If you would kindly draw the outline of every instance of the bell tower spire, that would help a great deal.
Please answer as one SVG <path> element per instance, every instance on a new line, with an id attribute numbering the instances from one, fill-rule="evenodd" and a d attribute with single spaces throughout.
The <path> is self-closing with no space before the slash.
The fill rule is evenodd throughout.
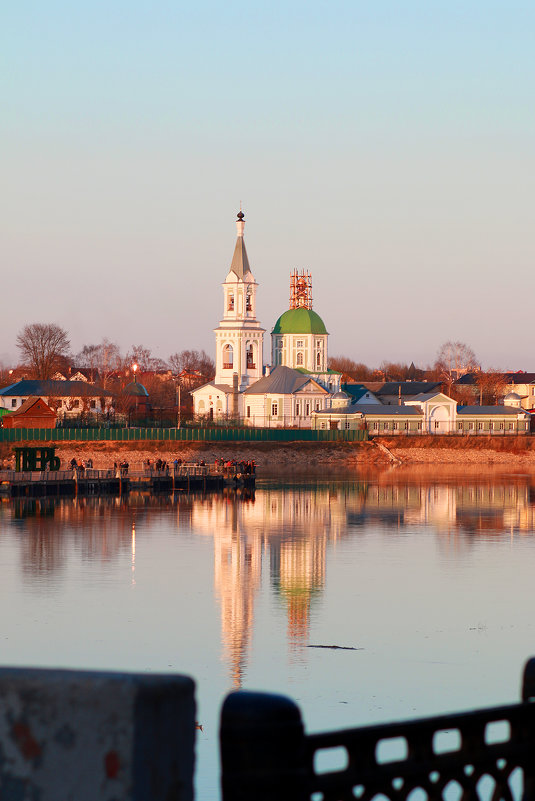
<path id="1" fill-rule="evenodd" d="M 236 220 L 237 238 L 229 272 L 223 285 L 223 298 L 224 302 L 223 317 L 216 331 L 216 383 L 232 386 L 234 373 L 238 374 L 238 385 L 240 392 L 263 375 L 263 336 L 264 332 L 256 318 L 256 293 L 257 285 L 250 267 L 244 240 L 245 216 L 240 205 Z"/>

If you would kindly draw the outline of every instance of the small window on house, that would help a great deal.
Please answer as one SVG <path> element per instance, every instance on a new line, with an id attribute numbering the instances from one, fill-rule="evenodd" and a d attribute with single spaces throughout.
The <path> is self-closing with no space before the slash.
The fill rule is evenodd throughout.
<path id="1" fill-rule="evenodd" d="M 489 430 L 494 430 L 494 422 L 491 421 L 489 424 Z"/>
<path id="2" fill-rule="evenodd" d="M 350 429 L 350 422 L 351 421 L 347 420 L 345 422 L 345 428 L 346 430 Z"/>
<path id="3" fill-rule="evenodd" d="M 510 431 L 514 430 L 514 423 L 510 422 L 509 425 L 509 429 Z"/>
<path id="4" fill-rule="evenodd" d="M 250 292 L 247 292 L 246 297 L 246 311 L 251 311 L 252 309 L 252 303 L 251 296 Z"/>
<path id="5" fill-rule="evenodd" d="M 463 429 L 463 424 L 464 423 L 460 422 L 458 424 L 458 429 L 462 431 Z"/>
<path id="6" fill-rule="evenodd" d="M 302 340 L 297 340 L 296 342 L 296 346 L 297 348 L 301 348 L 304 347 L 304 341 Z"/>
<path id="7" fill-rule="evenodd" d="M 315 410 L 318 411 L 320 410 L 320 402 L 321 401 L 317 400 L 315 402 Z"/>
<path id="8" fill-rule="evenodd" d="M 379 426 L 378 421 L 374 421 L 373 425 L 373 429 L 377 431 Z"/>
<path id="9" fill-rule="evenodd" d="M 95 400 L 91 400 L 90 403 L 90 408 L 92 409 L 96 409 L 96 402 Z"/>
<path id="10" fill-rule="evenodd" d="M 78 400 L 74 400 L 73 404 L 73 408 L 79 408 L 80 404 L 80 401 Z"/>
<path id="11" fill-rule="evenodd" d="M 473 422 L 469 422 L 469 430 L 473 430 L 474 428 L 474 424 Z"/>
<path id="12" fill-rule="evenodd" d="M 326 428 L 326 424 L 327 423 L 323 422 L 321 424 L 321 429 L 325 429 Z"/>
<path id="13" fill-rule="evenodd" d="M 502 421 L 500 424 L 500 430 L 504 430 L 504 424 Z"/>
<path id="14" fill-rule="evenodd" d="M 300 416 L 300 408 L 301 410 L 300 402 L 298 401 L 296 401 L 295 408 L 295 412 L 296 416 Z"/>
<path id="15" fill-rule="evenodd" d="M 246 409 L 246 414 L 247 418 L 250 418 L 251 414 L 251 410 L 250 406 L 247 406 Z"/>
<path id="16" fill-rule="evenodd" d="M 418 430 L 421 430 L 422 428 L 422 422 L 418 422 Z"/>
<path id="17" fill-rule="evenodd" d="M 233 311 L 234 309 L 234 297 L 233 293 L 229 293 L 228 298 L 228 305 L 227 307 L 229 311 Z"/>
<path id="18" fill-rule="evenodd" d="M 404 429 L 408 431 L 409 425 L 408 421 L 405 421 L 404 425 Z"/>
<path id="19" fill-rule="evenodd" d="M 318 352 L 316 356 L 316 365 L 318 369 L 320 368 L 321 364 L 321 356 L 319 352 Z"/>
<path id="20" fill-rule="evenodd" d="M 17 401 L 14 397 L 11 401 L 11 405 L 13 407 L 11 408 L 16 407 L 17 403 Z"/>
<path id="21" fill-rule="evenodd" d="M 300 352 L 297 354 L 296 363 L 298 366 L 302 366 L 303 364 L 303 354 L 304 353 Z"/>
<path id="22" fill-rule="evenodd" d="M 274 418 L 275 417 L 278 415 L 278 403 L 276 402 L 272 402 L 271 409 L 271 414 Z"/>
<path id="23" fill-rule="evenodd" d="M 434 425 L 435 430 L 438 430 L 440 427 L 440 422 L 435 420 Z"/>
<path id="24" fill-rule="evenodd" d="M 384 431 L 389 430 L 389 424 L 390 423 L 386 422 L 384 424 Z"/>
<path id="25" fill-rule="evenodd" d="M 393 430 L 397 430 L 398 428 L 398 424 L 397 422 L 393 422 Z"/>
<path id="26" fill-rule="evenodd" d="M 483 422 L 479 422 L 478 425 L 478 430 L 482 430 L 484 426 Z"/>

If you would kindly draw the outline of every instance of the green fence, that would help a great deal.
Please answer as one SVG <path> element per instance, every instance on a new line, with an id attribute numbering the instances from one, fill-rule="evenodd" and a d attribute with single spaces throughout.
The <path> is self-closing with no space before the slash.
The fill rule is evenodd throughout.
<path id="1" fill-rule="evenodd" d="M 21 428 L 19 429 L 0 429 L 0 442 L 18 442 L 33 441 L 48 442 L 71 441 L 158 441 L 253 442 L 303 442 L 362 441 L 368 438 L 367 430 L 334 430 L 247 428 L 232 429 L 228 428 L 77 428 L 70 429 L 64 428 L 43 429 L 39 428 Z"/>

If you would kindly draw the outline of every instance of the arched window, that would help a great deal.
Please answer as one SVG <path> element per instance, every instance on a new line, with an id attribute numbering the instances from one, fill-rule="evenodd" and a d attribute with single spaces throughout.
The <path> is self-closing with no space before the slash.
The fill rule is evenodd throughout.
<path id="1" fill-rule="evenodd" d="M 297 366 L 302 366 L 303 364 L 303 353 L 298 351 L 296 361 Z"/>
<path id="2" fill-rule="evenodd" d="M 223 347 L 223 369 L 233 369 L 233 349 L 232 345 L 228 344 Z"/>
<path id="3" fill-rule="evenodd" d="M 247 346 L 246 357 L 246 365 L 248 369 L 255 369 L 254 350 L 254 346 L 252 342 Z"/>
<path id="4" fill-rule="evenodd" d="M 321 356 L 320 352 L 317 352 L 316 359 L 316 365 L 319 370 L 321 366 Z"/>
<path id="5" fill-rule="evenodd" d="M 246 311 L 252 311 L 252 301 L 251 294 L 250 290 L 247 290 L 246 297 Z"/>
<path id="6" fill-rule="evenodd" d="M 228 304 L 227 308 L 229 312 L 234 310 L 234 296 L 233 292 L 229 292 L 228 297 Z"/>

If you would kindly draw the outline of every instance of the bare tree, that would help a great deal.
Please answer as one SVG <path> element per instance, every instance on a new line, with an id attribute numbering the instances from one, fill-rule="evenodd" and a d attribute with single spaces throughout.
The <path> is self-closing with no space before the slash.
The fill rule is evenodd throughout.
<path id="1" fill-rule="evenodd" d="M 67 332 L 56 324 L 45 324 L 35 323 L 24 327 L 17 337 L 16 344 L 21 353 L 23 363 L 29 367 L 37 379 L 46 380 L 51 378 L 62 362 L 68 355 L 70 348 L 70 343 Z"/>
<path id="2" fill-rule="evenodd" d="M 472 370 L 477 370 L 479 366 L 474 352 L 470 346 L 465 343 L 459 342 L 448 341 L 441 346 L 438 351 L 435 365 L 450 381 L 459 377 Z"/>
<path id="3" fill-rule="evenodd" d="M 111 342 L 105 337 L 100 344 L 85 345 L 76 357 L 77 362 L 77 366 L 90 368 L 94 371 L 98 371 L 100 380 L 105 387 L 106 382 L 114 371 L 120 369 L 122 364 L 122 359 L 119 347 L 116 343 Z"/>
<path id="4" fill-rule="evenodd" d="M 134 345 L 128 353 L 125 360 L 125 365 L 129 366 L 133 364 L 137 364 L 141 372 L 145 372 L 153 370 L 164 370 L 168 369 L 167 363 L 161 359 L 152 355 L 151 349 L 141 345 Z"/>
<path id="5" fill-rule="evenodd" d="M 480 405 L 497 405 L 499 400 L 505 395 L 507 383 L 503 371 L 494 368 L 490 368 L 485 371 L 479 371 L 476 375 L 476 384 L 479 391 L 479 399 Z"/>
<path id="6" fill-rule="evenodd" d="M 356 362 L 348 357 L 340 356 L 329 357 L 328 367 L 339 372 L 353 380 L 371 380 L 372 372 L 365 364 Z"/>
<path id="7" fill-rule="evenodd" d="M 171 369 L 176 375 L 185 370 L 190 373 L 199 372 L 199 384 L 209 381 L 214 377 L 215 371 L 215 364 L 213 360 L 204 350 L 200 351 L 192 350 L 185 350 L 172 354 L 169 358 L 168 362 Z"/>

